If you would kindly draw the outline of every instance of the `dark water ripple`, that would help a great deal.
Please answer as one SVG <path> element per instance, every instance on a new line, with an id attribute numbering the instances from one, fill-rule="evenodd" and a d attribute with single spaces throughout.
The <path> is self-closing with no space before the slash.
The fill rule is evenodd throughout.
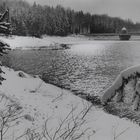
<path id="1" fill-rule="evenodd" d="M 87 94 L 98 95 L 98 96 L 102 95 L 102 91 L 111 84 L 120 71 L 129 66 L 140 64 L 140 41 L 119 42 L 121 41 L 95 41 L 95 42 L 84 44 L 73 46 L 69 49 L 65 50 L 49 50 L 45 49 L 41 50 L 15 50 L 11 51 L 8 55 L 3 58 L 3 62 L 4 64 L 13 68 L 16 70 L 22 70 L 30 74 L 43 75 L 43 78 L 46 82 L 51 83 L 78 93 L 83 93 Z"/>

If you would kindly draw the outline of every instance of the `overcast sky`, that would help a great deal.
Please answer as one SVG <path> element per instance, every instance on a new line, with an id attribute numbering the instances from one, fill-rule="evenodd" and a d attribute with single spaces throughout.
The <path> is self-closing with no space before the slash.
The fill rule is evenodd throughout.
<path id="1" fill-rule="evenodd" d="M 37 1 L 35 2 L 44 5 L 50 5 L 57 6 L 55 5 L 60 4 L 64 6 L 65 7 L 69 7 L 75 10 L 83 10 L 85 12 L 89 12 L 93 14 L 107 14 L 114 17 L 114 16 L 121 17 L 125 19 L 131 19 L 136 22 L 136 21 L 140 22 L 140 0 L 27 0 L 28 2 L 32 2 Z"/>

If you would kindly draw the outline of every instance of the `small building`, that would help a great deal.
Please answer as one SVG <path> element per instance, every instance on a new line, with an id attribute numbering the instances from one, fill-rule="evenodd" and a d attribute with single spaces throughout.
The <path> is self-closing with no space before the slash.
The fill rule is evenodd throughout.
<path id="1" fill-rule="evenodd" d="M 121 34 L 127 34 L 127 30 L 124 26 L 121 30 Z"/>
<path id="2" fill-rule="evenodd" d="M 126 28 L 124 26 L 121 30 L 121 33 L 119 35 L 120 40 L 129 40 L 131 36 L 132 35 L 128 34 L 128 32 Z"/>

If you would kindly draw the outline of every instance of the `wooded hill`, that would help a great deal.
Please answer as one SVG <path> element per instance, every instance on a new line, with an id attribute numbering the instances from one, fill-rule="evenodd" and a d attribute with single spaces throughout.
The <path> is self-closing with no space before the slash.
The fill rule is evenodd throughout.
<path id="1" fill-rule="evenodd" d="M 69 9 L 67 9 L 59 5 L 55 7 L 46 6 L 42 6 L 38 4 L 34 3 L 35 4 L 31 5 L 27 2 L 22 0 L 0 0 L 0 12 L 3 13 L 7 7 L 8 9 L 9 7 L 10 15 L 10 21 L 12 25 L 13 29 L 12 34 L 18 35 L 22 35 L 27 36 L 25 35 L 41 37 L 40 36 L 45 34 L 50 35 L 57 35 L 64 36 L 73 33 L 89 34 L 89 33 L 93 34 L 94 33 L 118 33 L 123 26 L 125 26 L 129 31 L 133 31 L 134 32 L 139 30 L 140 28 L 140 24 L 138 23 L 134 24 L 131 20 L 124 20 L 120 18 L 114 17 L 110 17 L 107 15 L 92 15 L 88 13 L 83 13 L 83 11 L 77 11 L 79 12 Z"/>

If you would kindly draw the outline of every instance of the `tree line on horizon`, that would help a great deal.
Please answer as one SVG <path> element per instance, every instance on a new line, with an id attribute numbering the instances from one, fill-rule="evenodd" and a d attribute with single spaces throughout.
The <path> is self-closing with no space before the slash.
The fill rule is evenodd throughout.
<path id="1" fill-rule="evenodd" d="M 0 13 L 4 12 L 6 8 L 8 8 L 10 12 L 10 21 L 12 25 L 12 34 L 16 35 L 29 36 L 33 36 L 40 37 L 40 36 L 45 34 L 49 35 L 53 35 L 66 36 L 66 35 L 75 33 L 78 34 L 85 34 L 106 33 L 118 33 L 121 29 L 121 28 L 125 26 L 128 30 L 135 32 L 137 32 L 140 28 L 140 23 L 133 23 L 130 19 L 126 20 L 116 17 L 110 17 L 107 15 L 99 15 L 95 14 L 85 13 L 82 11 L 75 11 L 68 8 L 67 9 L 59 5 L 55 7 L 47 6 L 48 5 L 42 6 L 40 5 L 35 3 L 31 5 L 27 1 L 19 0 L 1 0 L 0 3 Z"/>

